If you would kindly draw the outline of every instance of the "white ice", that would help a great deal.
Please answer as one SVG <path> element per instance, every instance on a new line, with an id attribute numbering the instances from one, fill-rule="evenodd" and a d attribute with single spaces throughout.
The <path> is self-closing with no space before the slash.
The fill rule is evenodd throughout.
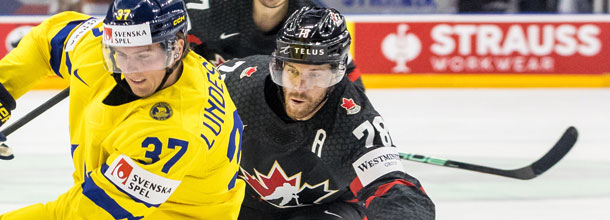
<path id="1" fill-rule="evenodd" d="M 437 219 L 501 219 L 548 219 L 552 220 L 573 219 L 590 219 L 595 220 L 610 219 L 610 89 L 398 89 L 394 90 L 371 90 L 367 92 L 371 100 L 383 117 L 395 143 L 401 151 L 426 155 L 505 169 L 519 168 L 533 162 L 549 150 L 567 127 L 573 125 L 580 131 L 580 137 L 572 151 L 554 167 L 542 175 L 532 180 L 524 181 L 467 171 L 412 162 L 403 162 L 407 172 L 419 179 L 437 207 Z M 16 158 L 10 161 L 0 161 L 0 213 L 35 203 L 53 200 L 72 185 L 71 174 L 73 170 L 71 162 L 67 120 L 67 100 L 58 105 L 10 135 L 6 143 L 14 149 Z M 18 107 L 10 121 L 14 121 L 59 91 L 33 91 L 18 100 Z"/>

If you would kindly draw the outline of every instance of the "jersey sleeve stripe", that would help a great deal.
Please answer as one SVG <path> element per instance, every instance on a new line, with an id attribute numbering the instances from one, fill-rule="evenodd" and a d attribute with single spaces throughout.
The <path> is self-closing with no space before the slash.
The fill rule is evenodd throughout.
<path id="1" fill-rule="evenodd" d="M 230 190 L 234 188 L 235 186 L 236 181 L 238 176 L 239 171 L 238 170 L 232 178 L 228 185 L 228 190 Z"/>
<path id="2" fill-rule="evenodd" d="M 357 176 L 350 184 L 350 189 L 355 197 L 356 195 L 357 197 L 358 192 L 363 188 L 362 184 L 359 178 Z"/>
<path id="3" fill-rule="evenodd" d="M 79 145 L 77 144 L 72 144 L 71 147 L 71 153 L 72 159 L 74 156 L 74 152 Z"/>
<path id="4" fill-rule="evenodd" d="M 371 202 L 374 198 L 382 196 L 386 194 L 393 186 L 398 185 L 405 185 L 411 187 L 415 187 L 415 184 L 412 183 L 408 181 L 400 179 L 396 180 L 392 182 L 384 184 L 378 187 L 377 190 L 374 195 L 373 195 L 366 199 L 365 207 L 368 208 Z"/>
<path id="5" fill-rule="evenodd" d="M 130 198 L 136 202 L 141 203 L 147 207 L 147 208 L 154 207 L 158 207 L 162 204 L 154 204 L 148 203 L 137 198 L 131 195 L 130 194 L 119 187 L 113 182 L 110 180 L 104 175 L 109 182 L 113 184 L 116 188 L 124 194 L 129 196 Z M 101 173 L 106 173 L 106 172 L 109 167 L 107 164 L 103 164 L 101 168 Z"/>
<path id="6" fill-rule="evenodd" d="M 135 217 L 129 212 L 122 207 L 113 199 L 102 189 L 97 185 L 89 175 L 85 175 L 85 180 L 81 186 L 83 191 L 82 192 L 84 195 L 97 205 L 113 216 L 114 219 L 139 219 L 143 217 Z"/>
<path id="7" fill-rule="evenodd" d="M 65 63 L 68 70 L 68 74 L 71 74 L 72 72 L 72 65 L 69 54 L 68 52 L 65 52 Z"/>
<path id="8" fill-rule="evenodd" d="M 354 82 L 359 78 L 361 77 L 361 73 L 359 69 L 359 68 L 356 67 L 352 72 L 347 74 L 348 77 L 350 81 Z"/>
<path id="9" fill-rule="evenodd" d="M 50 55 L 51 57 L 49 61 L 52 69 L 59 77 L 63 78 L 60 72 L 61 61 L 64 50 L 64 44 L 68 36 L 74 28 L 84 21 L 82 20 L 75 21 L 71 21 L 63 28 L 51 39 L 50 44 L 51 48 Z"/>

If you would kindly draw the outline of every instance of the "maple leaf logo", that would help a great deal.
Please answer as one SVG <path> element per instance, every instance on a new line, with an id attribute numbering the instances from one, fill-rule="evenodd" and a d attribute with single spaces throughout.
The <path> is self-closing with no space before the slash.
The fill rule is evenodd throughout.
<path id="1" fill-rule="evenodd" d="M 250 67 L 243 70 L 240 75 L 240 79 L 244 77 L 250 77 L 253 73 L 257 71 L 257 67 L 256 66 L 254 67 Z"/>
<path id="2" fill-rule="evenodd" d="M 304 206 L 314 204 L 318 204 L 324 199 L 332 195 L 338 191 L 329 189 L 329 180 L 326 180 L 318 184 L 312 185 L 305 183 L 301 184 L 301 176 L 302 172 L 298 172 L 298 173 L 289 177 L 281 167 L 277 161 L 275 161 L 271 169 L 267 175 L 263 175 L 254 168 L 255 175 L 251 175 L 247 171 L 240 167 L 240 169 L 243 175 L 242 177 L 261 197 L 265 201 L 279 208 L 286 208 Z"/>
<path id="3" fill-rule="evenodd" d="M 342 102 L 341 107 L 342 107 L 347 110 L 347 114 L 350 115 L 356 114 L 360 111 L 361 107 L 354 102 L 353 99 L 342 98 Z"/>

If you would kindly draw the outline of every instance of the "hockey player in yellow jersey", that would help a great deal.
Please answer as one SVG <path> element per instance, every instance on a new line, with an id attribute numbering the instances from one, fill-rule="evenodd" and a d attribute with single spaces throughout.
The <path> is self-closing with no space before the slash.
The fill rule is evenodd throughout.
<path id="1" fill-rule="evenodd" d="M 37 204 L 3 214 L 0 219 L 236 219 L 243 199 L 245 183 L 237 177 L 241 151 L 240 145 L 243 126 L 223 81 L 213 65 L 189 50 L 185 38 L 187 31 L 187 16 L 184 3 L 180 0 L 114 0 L 104 20 L 73 12 L 61 13 L 46 20 L 24 37 L 16 48 L 0 61 L 0 110 L 3 124 L 15 106 L 14 100 L 22 96 L 38 81 L 54 73 L 70 82 L 70 111 L 69 122 L 71 149 L 75 170 L 73 175 L 74 185 L 54 201 L 43 204 Z"/>

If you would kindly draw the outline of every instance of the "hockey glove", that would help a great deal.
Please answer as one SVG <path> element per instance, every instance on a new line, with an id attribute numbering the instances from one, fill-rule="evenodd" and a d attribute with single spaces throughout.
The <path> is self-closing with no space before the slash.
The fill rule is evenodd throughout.
<path id="1" fill-rule="evenodd" d="M 14 99 L 11 95 L 1 83 L 0 84 L 0 126 L 1 126 L 9 119 L 11 115 L 11 111 L 15 109 L 16 105 L 16 101 Z"/>

